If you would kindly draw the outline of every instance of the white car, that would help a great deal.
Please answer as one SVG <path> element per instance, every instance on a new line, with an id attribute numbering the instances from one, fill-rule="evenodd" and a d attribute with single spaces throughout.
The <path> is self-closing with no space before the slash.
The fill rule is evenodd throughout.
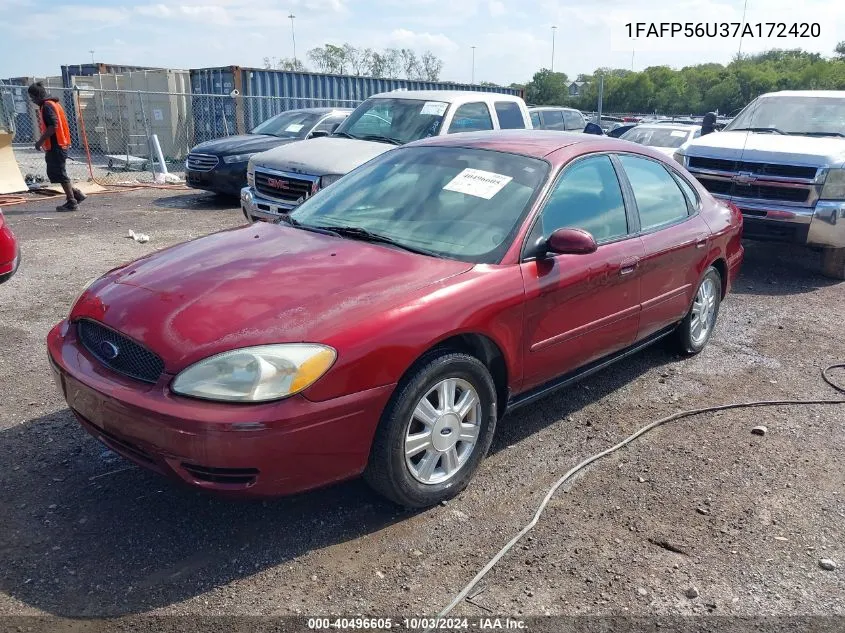
<path id="1" fill-rule="evenodd" d="M 675 151 L 687 142 L 699 137 L 701 133 L 701 125 L 659 123 L 661 124 L 653 124 L 639 125 L 622 134 L 620 138 L 626 140 L 652 147 L 670 157 L 674 155 Z"/>

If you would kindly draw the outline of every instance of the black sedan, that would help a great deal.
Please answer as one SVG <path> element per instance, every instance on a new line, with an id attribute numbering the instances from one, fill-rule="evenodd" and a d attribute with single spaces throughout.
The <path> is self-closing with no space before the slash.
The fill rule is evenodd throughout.
<path id="1" fill-rule="evenodd" d="M 205 142 L 194 147 L 189 154 L 186 163 L 185 179 L 188 186 L 224 195 L 239 196 L 241 188 L 246 186 L 246 173 L 248 162 L 251 156 L 294 141 L 328 135 L 345 119 L 352 110 L 345 108 L 308 108 L 287 111 L 273 117 L 253 129 L 249 134 L 232 136 Z"/>

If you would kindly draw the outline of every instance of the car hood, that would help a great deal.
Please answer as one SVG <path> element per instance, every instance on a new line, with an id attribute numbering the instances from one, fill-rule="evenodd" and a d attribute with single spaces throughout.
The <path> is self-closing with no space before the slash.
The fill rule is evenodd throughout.
<path id="1" fill-rule="evenodd" d="M 191 152 L 211 154 L 220 156 L 233 154 L 262 152 L 298 140 L 281 138 L 276 136 L 259 134 L 248 134 L 225 137 L 201 143 L 193 148 Z"/>
<path id="2" fill-rule="evenodd" d="M 345 174 L 373 158 L 393 148 L 392 144 L 339 137 L 321 137 L 314 139 L 295 142 L 266 152 L 254 158 L 253 162 L 257 167 L 264 166 L 278 170 L 320 176 L 331 174 Z"/>
<path id="3" fill-rule="evenodd" d="M 86 317 L 96 319 L 138 341 L 161 356 L 168 372 L 177 372 L 192 363 L 216 353 L 246 346 L 282 342 L 325 342 L 342 335 L 345 327 L 401 304 L 419 289 L 470 270 L 473 264 L 419 255 L 387 246 L 314 233 L 282 225 L 257 223 L 174 246 L 115 270 L 94 283 L 74 307 L 70 319 Z"/>
<path id="4" fill-rule="evenodd" d="M 683 146 L 684 155 L 695 157 L 705 157 L 738 160 L 783 163 L 795 163 L 818 167 L 837 167 L 845 164 L 845 139 L 832 137 L 812 137 L 796 135 L 784 135 L 738 131 L 728 131 L 709 134 L 694 140 Z"/>

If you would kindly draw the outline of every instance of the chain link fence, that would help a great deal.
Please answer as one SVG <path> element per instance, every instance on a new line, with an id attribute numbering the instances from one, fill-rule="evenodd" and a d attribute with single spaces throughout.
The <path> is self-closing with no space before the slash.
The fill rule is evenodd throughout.
<path id="1" fill-rule="evenodd" d="M 192 148 L 202 142 L 249 132 L 259 124 L 276 115 L 289 110 L 314 107 L 353 108 L 361 102 L 352 100 L 129 91 L 91 88 L 50 88 L 50 95 L 60 101 L 67 114 L 72 140 L 67 167 L 68 173 L 74 181 L 92 180 L 103 185 L 184 181 L 185 159 Z M 26 86 L 0 85 L 0 127 L 13 132 L 13 150 L 22 174 L 31 180 L 46 179 L 43 153 L 33 147 L 40 135 L 36 107 L 29 101 Z"/>

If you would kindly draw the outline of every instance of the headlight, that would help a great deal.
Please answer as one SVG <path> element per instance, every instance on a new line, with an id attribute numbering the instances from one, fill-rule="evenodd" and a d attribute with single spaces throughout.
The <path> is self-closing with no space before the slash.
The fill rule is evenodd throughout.
<path id="1" fill-rule="evenodd" d="M 232 155 L 223 157 L 223 163 L 229 164 L 246 162 L 257 152 L 251 152 L 253 153 L 248 153 Z"/>
<path id="2" fill-rule="evenodd" d="M 254 188 L 255 174 L 255 165 L 251 159 L 248 164 L 247 171 L 247 182 L 248 186 Z"/>
<path id="3" fill-rule="evenodd" d="M 841 168 L 833 168 L 829 170 L 820 198 L 825 199 L 841 200 L 845 199 L 845 169 Z"/>
<path id="4" fill-rule="evenodd" d="M 682 151 L 678 150 L 679 151 L 674 152 L 673 157 L 675 161 L 682 165 L 684 165 L 684 155 Z"/>
<path id="5" fill-rule="evenodd" d="M 344 175 L 341 174 L 332 174 L 328 175 L 321 176 L 320 183 L 321 188 L 325 188 L 338 180 Z"/>
<path id="6" fill-rule="evenodd" d="M 336 359 L 336 351 L 330 347 L 317 344 L 291 343 L 260 346 L 238 349 L 216 355 L 196 363 L 178 374 L 172 385 L 172 390 L 178 394 L 211 400 L 241 402 L 261 402 L 280 399 L 296 394 L 313 384 L 329 369 Z"/>

